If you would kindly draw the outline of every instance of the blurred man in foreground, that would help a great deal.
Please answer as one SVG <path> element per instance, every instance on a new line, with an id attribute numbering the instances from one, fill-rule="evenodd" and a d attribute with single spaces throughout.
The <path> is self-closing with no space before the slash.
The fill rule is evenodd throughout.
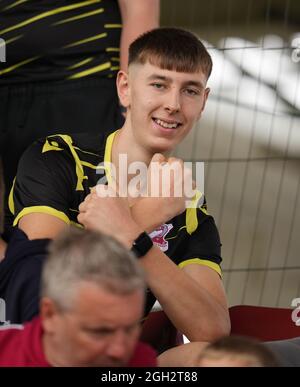
<path id="1" fill-rule="evenodd" d="M 155 354 L 151 348 L 138 342 L 144 305 L 145 282 L 143 273 L 138 264 L 128 251 L 113 239 L 95 232 L 71 229 L 66 234 L 56 240 L 52 245 L 43 270 L 41 288 L 40 316 L 23 326 L 3 326 L 0 331 L 0 366 L 128 366 L 156 366 Z"/>

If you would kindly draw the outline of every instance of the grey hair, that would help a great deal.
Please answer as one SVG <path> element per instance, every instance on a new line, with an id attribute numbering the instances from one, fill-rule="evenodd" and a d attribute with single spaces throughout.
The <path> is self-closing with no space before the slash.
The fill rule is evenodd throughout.
<path id="1" fill-rule="evenodd" d="M 50 298 L 62 309 L 69 309 L 75 296 L 76 289 L 85 282 L 90 282 L 99 286 L 115 294 L 129 294 L 137 290 L 145 291 L 145 276 L 143 271 L 135 257 L 118 242 L 114 239 L 98 232 L 71 227 L 65 233 L 51 243 L 49 250 L 49 255 L 44 265 L 42 274 L 41 285 L 41 296 Z"/>

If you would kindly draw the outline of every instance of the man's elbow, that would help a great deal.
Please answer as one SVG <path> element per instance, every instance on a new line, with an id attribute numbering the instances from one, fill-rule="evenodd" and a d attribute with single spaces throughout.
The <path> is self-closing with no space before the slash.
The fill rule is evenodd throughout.
<path id="1" fill-rule="evenodd" d="M 223 337 L 230 335 L 231 327 L 230 321 L 229 314 L 227 314 L 221 317 L 220 317 L 214 321 L 207 322 L 205 331 L 195 328 L 194 332 L 190 332 L 187 336 L 190 341 L 213 342 Z"/>
<path id="2" fill-rule="evenodd" d="M 217 325 L 216 323 L 210 335 L 211 337 L 210 342 L 216 341 L 217 340 L 223 337 L 228 336 L 230 335 L 231 327 L 230 319 L 229 316 L 227 317 L 221 318 Z"/>

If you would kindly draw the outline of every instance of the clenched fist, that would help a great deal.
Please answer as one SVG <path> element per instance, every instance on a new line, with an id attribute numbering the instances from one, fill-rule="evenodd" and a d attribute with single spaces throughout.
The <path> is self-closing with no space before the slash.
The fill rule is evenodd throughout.
<path id="1" fill-rule="evenodd" d="M 161 154 L 155 154 L 150 163 L 147 176 L 147 191 L 142 198 L 136 201 L 131 210 L 133 217 L 138 224 L 148 232 L 152 231 L 162 224 L 183 212 L 186 208 L 187 201 L 192 199 L 195 194 L 195 184 L 192 178 L 192 171 L 184 166 L 183 161 L 174 157 L 167 159 Z"/>
<path id="2" fill-rule="evenodd" d="M 114 237 L 126 246 L 130 248 L 133 242 L 142 231 L 135 222 L 131 215 L 127 199 L 118 196 L 111 186 L 101 185 L 97 185 L 79 206 L 79 210 L 78 221 L 88 229 L 97 230 Z"/>

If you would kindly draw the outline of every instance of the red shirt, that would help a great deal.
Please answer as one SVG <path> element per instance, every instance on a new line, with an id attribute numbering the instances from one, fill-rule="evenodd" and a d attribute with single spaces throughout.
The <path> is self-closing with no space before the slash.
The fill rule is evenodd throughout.
<path id="1" fill-rule="evenodd" d="M 15 367 L 51 367 L 44 355 L 42 345 L 42 328 L 40 318 L 38 317 L 29 322 L 24 325 L 9 325 L 0 327 L 0 366 Z M 151 347 L 146 344 L 139 342 L 136 347 L 135 351 L 128 365 L 130 367 L 153 367 L 157 366 L 156 353 Z"/>

